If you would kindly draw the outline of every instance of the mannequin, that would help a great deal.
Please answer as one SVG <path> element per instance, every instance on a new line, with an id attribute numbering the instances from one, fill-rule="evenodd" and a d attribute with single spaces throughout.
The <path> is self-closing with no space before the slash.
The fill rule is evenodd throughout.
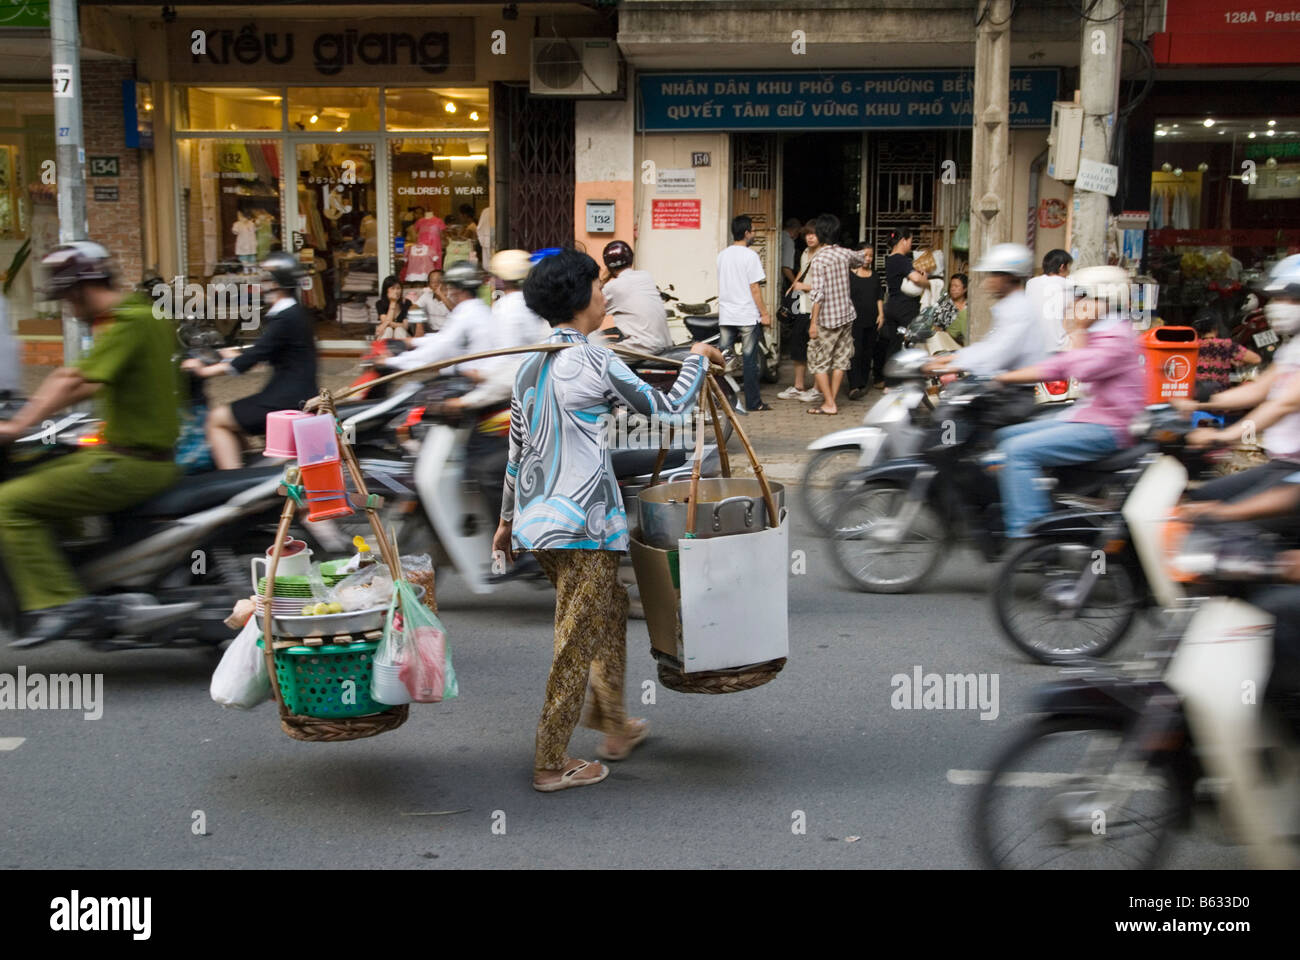
<path id="1" fill-rule="evenodd" d="M 257 224 L 241 209 L 237 212 L 235 221 L 230 228 L 235 237 L 235 254 L 244 266 L 244 272 L 250 272 L 257 259 Z"/>
<path id="2" fill-rule="evenodd" d="M 446 225 L 432 210 L 428 210 L 414 225 L 416 243 L 410 248 L 402 276 L 403 281 L 425 281 L 432 270 L 443 269 L 443 243 L 442 238 Z"/>

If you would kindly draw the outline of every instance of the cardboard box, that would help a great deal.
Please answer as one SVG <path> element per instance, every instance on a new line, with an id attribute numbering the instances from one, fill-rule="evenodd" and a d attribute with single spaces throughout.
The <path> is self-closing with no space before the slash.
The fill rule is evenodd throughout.
<path id="1" fill-rule="evenodd" d="M 630 550 L 653 648 L 679 659 L 684 673 L 735 668 L 788 656 L 789 517 L 783 510 L 780 526 L 753 533 L 679 541 L 679 551 L 661 550 L 639 541 L 639 530 L 632 533 Z M 681 589 L 673 585 L 670 560 L 672 552 L 678 554 Z"/>

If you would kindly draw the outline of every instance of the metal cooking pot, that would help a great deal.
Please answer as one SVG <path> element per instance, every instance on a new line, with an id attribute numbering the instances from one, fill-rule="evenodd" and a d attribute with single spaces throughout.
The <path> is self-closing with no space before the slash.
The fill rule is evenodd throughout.
<path id="1" fill-rule="evenodd" d="M 697 537 L 704 538 L 758 532 L 770 526 L 759 480 L 749 478 L 714 478 L 699 480 L 699 495 L 694 532 Z M 638 495 L 642 543 L 662 549 L 677 549 L 679 539 L 685 539 L 690 481 L 680 481 L 643 488 Z M 785 505 L 783 484 L 768 482 L 779 513 Z"/>

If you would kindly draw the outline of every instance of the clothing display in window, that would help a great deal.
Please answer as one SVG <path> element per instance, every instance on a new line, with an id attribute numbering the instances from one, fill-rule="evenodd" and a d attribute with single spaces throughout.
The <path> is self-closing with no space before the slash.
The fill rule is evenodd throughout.
<path id="1" fill-rule="evenodd" d="M 415 244 L 411 247 L 402 275 L 402 281 L 424 282 L 431 271 L 443 268 L 443 232 L 446 227 L 445 222 L 430 210 L 414 224 Z"/>

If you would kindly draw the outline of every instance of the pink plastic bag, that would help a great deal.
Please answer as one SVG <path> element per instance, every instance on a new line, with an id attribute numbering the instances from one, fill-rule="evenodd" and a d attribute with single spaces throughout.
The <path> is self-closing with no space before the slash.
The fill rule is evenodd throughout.
<path id="1" fill-rule="evenodd" d="M 399 581 L 396 586 L 384 640 L 376 656 L 376 660 L 397 665 L 399 678 L 414 702 L 434 703 L 457 696 L 458 686 L 442 624 L 435 614 L 422 604 L 406 581 Z"/>

